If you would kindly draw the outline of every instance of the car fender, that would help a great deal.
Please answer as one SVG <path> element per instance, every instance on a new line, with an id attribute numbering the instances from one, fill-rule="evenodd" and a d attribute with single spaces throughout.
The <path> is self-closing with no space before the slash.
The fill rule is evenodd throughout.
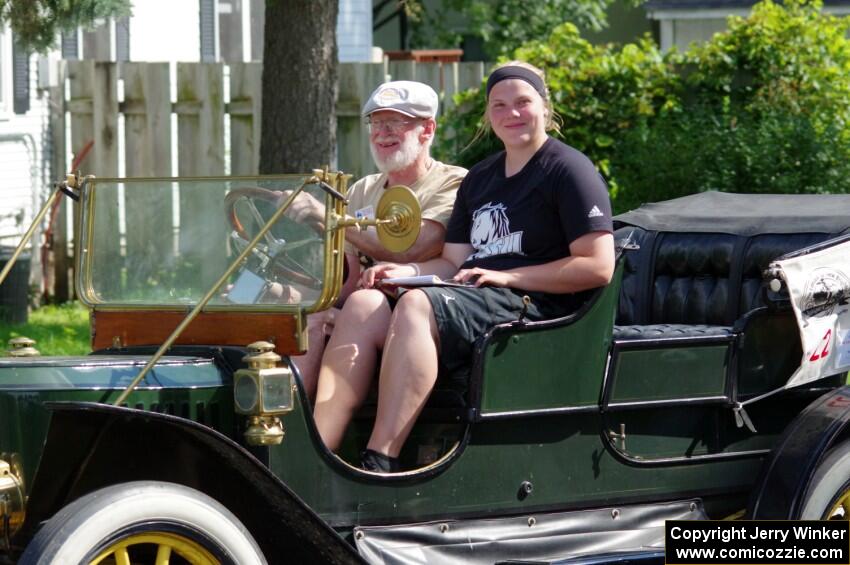
<path id="1" fill-rule="evenodd" d="M 809 405 L 789 424 L 766 460 L 749 502 L 747 517 L 753 519 L 795 519 L 799 517 L 808 486 L 817 466 L 830 448 L 847 432 L 850 419 L 850 386 L 843 386 L 824 394 Z"/>
<path id="2" fill-rule="evenodd" d="M 217 500 L 232 512 L 253 535 L 269 563 L 295 562 L 364 563 L 353 547 L 315 513 L 258 459 L 241 446 L 214 430 L 190 420 L 170 415 L 93 403 L 75 402 L 45 403 L 52 413 L 45 448 L 30 491 L 25 523 L 15 540 L 20 546 L 31 538 L 38 524 L 81 496 L 104 487 L 131 481 L 154 480 L 181 484 L 198 490 Z"/>

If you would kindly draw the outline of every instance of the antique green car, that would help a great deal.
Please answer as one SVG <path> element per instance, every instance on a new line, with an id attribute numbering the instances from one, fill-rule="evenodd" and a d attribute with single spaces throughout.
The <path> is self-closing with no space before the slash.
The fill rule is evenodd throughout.
<path id="1" fill-rule="evenodd" d="M 344 227 L 374 226 L 388 246 L 401 248 L 413 239 L 419 222 L 415 198 L 403 189 L 391 190 L 370 223 L 345 216 L 347 175 L 316 170 L 312 174 L 269 177 L 114 179 L 69 177 L 56 191 L 78 200 L 76 287 L 79 298 L 90 308 L 93 355 L 74 358 L 39 357 L 27 346 L 0 361 L 0 563 L 238 563 L 509 563 L 660 559 L 665 519 L 748 518 L 850 518 L 850 390 L 844 386 L 850 359 L 850 333 L 845 321 L 850 295 L 850 197 L 704 194 L 643 207 L 617 218 L 618 267 L 613 281 L 570 317 L 543 322 L 516 321 L 493 328 L 476 346 L 468 395 L 435 389 L 402 453 L 405 472 L 383 475 L 362 471 L 354 463 L 370 432 L 375 406 L 369 402 L 354 420 L 339 455 L 326 450 L 317 434 L 297 370 L 288 358 L 306 350 L 306 315 L 333 306 L 343 281 Z M 325 203 L 324 221 L 300 225 L 286 211 L 304 193 Z"/>

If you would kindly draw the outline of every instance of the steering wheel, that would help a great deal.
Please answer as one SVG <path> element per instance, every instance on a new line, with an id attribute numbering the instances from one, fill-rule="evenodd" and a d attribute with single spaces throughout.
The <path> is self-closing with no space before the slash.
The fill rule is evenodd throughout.
<path id="1" fill-rule="evenodd" d="M 278 282 L 292 282 L 314 289 L 321 289 L 323 283 L 321 279 L 311 274 L 307 268 L 292 257 L 291 251 L 307 246 L 315 246 L 315 251 L 321 253 L 324 243 L 322 237 L 308 237 L 293 241 L 275 238 L 270 232 L 265 235 L 265 244 L 259 243 L 254 249 L 271 258 L 269 269 Z M 237 187 L 229 191 L 224 200 L 225 213 L 229 223 L 233 229 L 232 239 L 241 252 L 253 237 L 243 224 L 237 213 L 237 204 L 243 201 L 256 224 L 256 231 L 269 219 L 262 216 L 254 201 L 259 200 L 278 205 L 278 195 L 274 191 L 259 187 Z"/>

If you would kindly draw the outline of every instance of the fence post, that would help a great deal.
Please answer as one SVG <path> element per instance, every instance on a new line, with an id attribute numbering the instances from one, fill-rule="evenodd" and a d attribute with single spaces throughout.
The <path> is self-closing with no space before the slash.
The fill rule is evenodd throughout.
<path id="1" fill-rule="evenodd" d="M 54 301 L 61 303 L 71 300 L 73 296 L 72 285 L 70 285 L 72 264 L 69 259 L 67 229 L 68 225 L 66 216 L 68 207 L 67 198 L 62 197 L 58 203 L 52 227 L 51 251 L 53 264 L 48 271 L 48 279 L 45 283 L 46 294 Z M 57 61 L 58 85 L 50 88 L 48 94 L 50 112 L 49 117 L 49 125 L 51 149 L 51 158 L 50 168 L 53 181 L 62 181 L 67 172 L 65 134 L 65 88 L 66 66 L 64 61 Z"/>
<path id="2" fill-rule="evenodd" d="M 224 130 L 223 65 L 216 63 L 177 63 L 177 101 L 174 108 L 178 116 L 178 172 L 180 176 L 224 175 Z M 180 186 L 180 218 L 190 215 L 206 218 L 204 222 L 188 222 L 189 229 L 181 224 L 179 239 L 180 251 L 191 262 L 197 264 L 199 280 L 205 283 L 214 281 L 226 269 L 226 256 L 227 228 L 223 205 L 226 188 L 222 182 L 220 186 Z M 196 255 L 196 250 L 210 245 L 213 241 L 221 241 L 222 254 L 205 254 L 208 258 L 202 261 Z M 212 197 L 209 193 L 210 189 L 216 192 Z"/>
<path id="3" fill-rule="evenodd" d="M 378 85 L 386 81 L 386 63 L 347 63 L 340 65 L 339 80 L 339 97 L 337 105 L 338 153 L 338 166 L 340 170 L 353 174 L 355 179 L 376 171 L 370 152 L 367 131 L 360 114 L 363 104 Z"/>
<path id="4" fill-rule="evenodd" d="M 262 68 L 260 63 L 230 63 L 230 100 L 228 111 L 230 118 L 230 141 L 231 175 L 257 175 L 259 170 L 259 159 L 261 116 Z"/>
<path id="5" fill-rule="evenodd" d="M 125 169 L 127 177 L 171 177 L 171 108 L 168 63 L 124 63 L 122 69 L 124 81 L 124 101 L 122 108 L 125 118 Z M 157 277 L 157 271 L 167 268 L 168 261 L 173 258 L 174 244 L 174 229 L 172 217 L 172 201 L 170 189 L 146 190 L 134 190 L 131 183 L 125 187 L 125 207 L 127 256 L 132 257 L 135 264 L 149 267 L 147 274 L 134 268 L 137 280 L 127 282 L 134 285 L 149 277 Z"/>
<path id="6" fill-rule="evenodd" d="M 78 155 L 90 141 L 94 144 L 86 158 L 81 161 L 80 168 L 83 174 L 93 174 L 99 177 L 117 177 L 118 168 L 117 136 L 118 130 L 117 64 L 89 61 L 69 61 L 68 69 L 71 82 L 70 89 L 71 98 L 68 104 L 71 115 L 72 137 L 72 151 Z M 97 254 L 97 263 L 107 268 L 117 269 L 121 266 L 117 191 L 107 191 L 97 199 L 100 220 L 99 225 L 109 236 L 99 242 L 92 252 Z M 111 286 L 117 284 L 118 276 L 102 282 L 101 291 L 108 293 L 117 289 Z M 75 226 L 79 211 L 75 208 Z"/>

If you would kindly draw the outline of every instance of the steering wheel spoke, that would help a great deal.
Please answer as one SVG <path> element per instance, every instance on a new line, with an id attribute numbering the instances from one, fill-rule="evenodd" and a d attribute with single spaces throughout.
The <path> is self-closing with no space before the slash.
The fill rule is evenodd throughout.
<path id="1" fill-rule="evenodd" d="M 323 283 L 321 275 L 317 276 L 299 260 L 292 256 L 293 252 L 306 256 L 311 253 L 309 247 L 313 245 L 321 260 L 324 242 L 320 235 L 290 240 L 279 238 L 269 232 L 265 236 L 266 243 L 257 245 L 253 253 L 261 255 L 270 281 L 299 284 L 312 289 L 320 289 Z M 225 197 L 225 212 L 233 230 L 231 237 L 235 245 L 241 252 L 253 237 L 237 213 L 237 206 L 244 204 L 250 217 L 256 224 L 256 231 L 267 222 L 255 201 L 258 200 L 277 205 L 279 200 L 277 192 L 259 187 L 239 187 L 231 190 Z"/>

